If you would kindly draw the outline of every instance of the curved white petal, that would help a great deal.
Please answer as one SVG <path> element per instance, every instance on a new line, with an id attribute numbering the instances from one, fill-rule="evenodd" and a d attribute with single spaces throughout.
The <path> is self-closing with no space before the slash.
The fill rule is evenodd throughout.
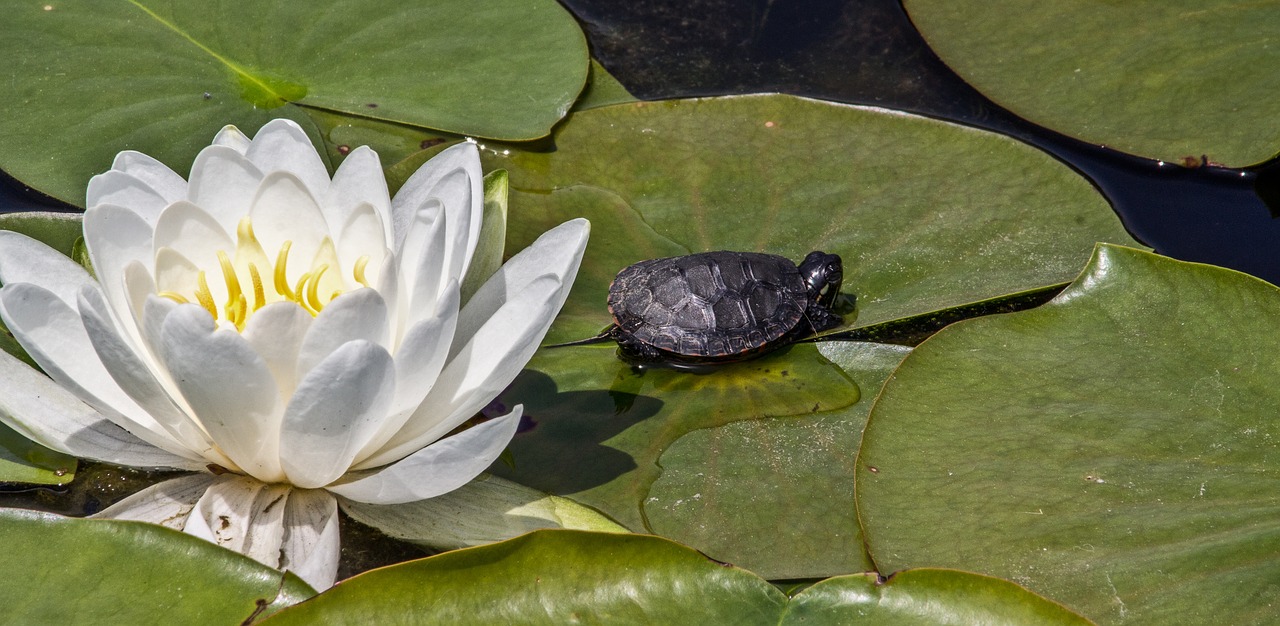
<path id="1" fill-rule="evenodd" d="M 349 272 L 361 258 L 367 256 L 365 271 L 366 283 L 371 286 L 377 283 L 380 267 L 389 252 L 384 223 L 370 203 L 361 203 L 351 211 L 343 225 L 335 242 L 337 251 L 344 272 Z M 353 273 L 346 273 L 342 277 L 347 289 L 354 289 L 360 286 Z"/>
<path id="2" fill-rule="evenodd" d="M 372 504 L 397 504 L 439 496 L 460 487 L 486 469 L 503 451 L 514 435 L 522 413 L 522 406 L 518 406 L 509 414 L 483 423 L 435 443 L 393 464 L 365 476 L 331 485 L 326 489 L 349 499 Z"/>
<path id="3" fill-rule="evenodd" d="M 177 306 L 165 317 L 160 335 L 159 356 L 196 417 L 225 455 L 246 472 L 264 481 L 273 482 L 283 478 L 278 456 L 278 436 L 283 409 L 275 382 L 265 362 L 239 334 L 232 330 L 216 329 L 208 313 L 197 305 Z"/>
<path id="4" fill-rule="evenodd" d="M 195 470 L 203 468 L 205 462 L 200 459 L 182 457 L 162 450 L 127 432 L 81 401 L 68 391 L 7 352 L 0 351 L 0 421 L 29 439 L 47 447 L 73 456 L 133 467 L 170 467 Z"/>
<path id="5" fill-rule="evenodd" d="M 588 242 L 590 225 L 587 220 L 579 218 L 565 222 L 541 235 L 535 242 L 514 256 L 497 271 L 468 301 L 461 314 L 452 352 L 456 353 L 496 311 L 534 279 L 548 273 L 554 274 L 567 286 L 572 286 Z M 566 288 L 555 305 L 557 312 L 569 294 Z"/>
<path id="6" fill-rule="evenodd" d="M 339 519 L 336 499 L 326 491 L 293 489 L 287 499 L 283 522 L 284 535 L 279 568 L 296 574 L 315 589 L 322 591 L 332 586 L 336 578 L 340 554 Z"/>
<path id="7" fill-rule="evenodd" d="M 80 289 L 84 286 L 96 283 L 84 268 L 66 256 L 54 250 L 45 244 L 25 235 L 10 231 L 0 231 L 0 284 L 27 283 L 38 285 L 56 295 L 61 302 L 74 307 Z"/>
<path id="8" fill-rule="evenodd" d="M 101 204 L 112 204 L 131 208 L 152 223 L 169 201 L 148 183 L 128 173 L 117 170 L 111 170 L 90 179 L 86 195 L 86 206 L 91 207 Z"/>
<path id="9" fill-rule="evenodd" d="M 534 280 L 496 312 L 449 361 L 422 403 L 401 429 L 377 453 L 355 465 L 358 470 L 391 462 L 414 451 L 444 435 L 473 415 L 486 405 L 512 381 L 536 350 L 559 307 L 559 295 L 562 285 L 555 276 L 547 275 Z"/>
<path id="10" fill-rule="evenodd" d="M 188 200 L 214 216 L 227 233 L 235 232 L 239 219 L 247 214 L 263 174 L 248 158 L 234 148 L 223 145 L 212 145 L 203 149 L 194 161 L 188 186 Z"/>
<path id="11" fill-rule="evenodd" d="M 289 251 L 286 276 L 291 286 L 302 274 L 311 270 L 311 264 L 325 238 L 329 236 L 329 230 L 317 201 L 298 177 L 288 172 L 272 172 L 265 177 L 253 200 L 250 215 L 255 233 L 268 257 L 274 259 L 287 240 L 292 243 Z M 329 268 L 333 272 L 339 268 Z"/>
<path id="12" fill-rule="evenodd" d="M 353 340 L 364 340 L 386 348 L 389 344 L 388 311 L 381 295 L 373 289 L 361 289 L 343 294 L 328 304 L 313 321 L 299 350 L 297 364 L 297 376 L 300 380 L 319 363 L 340 347 Z"/>
<path id="13" fill-rule="evenodd" d="M 313 317 L 294 302 L 276 302 L 265 306 L 249 317 L 242 335 L 249 344 L 264 360 L 276 382 L 282 403 L 286 404 L 293 394 L 298 382 L 298 356 L 306 334 L 313 322 Z"/>
<path id="14" fill-rule="evenodd" d="M 241 553 L 271 567 L 278 567 L 284 534 L 283 520 L 290 488 L 283 485 L 268 485 L 249 477 L 238 476 L 213 483 L 200 498 L 191 512 L 183 529 L 187 533 Z"/>
<path id="15" fill-rule="evenodd" d="M 443 150 L 420 168 L 406 181 L 392 201 L 393 231 L 396 237 L 396 250 L 400 250 L 400 243 L 407 233 L 416 211 L 430 198 L 438 198 L 444 205 L 447 216 L 447 241 L 451 244 L 446 254 L 446 270 L 449 276 L 463 277 L 478 243 L 483 211 L 483 176 L 477 147 L 469 142 L 463 142 Z"/>
<path id="16" fill-rule="evenodd" d="M 396 379 L 395 398 L 377 435 L 370 440 L 354 459 L 359 463 L 384 446 L 387 441 L 398 432 L 430 391 L 446 362 L 448 349 L 457 323 L 459 294 L 458 284 L 456 280 L 451 283 L 434 316 L 420 322 L 409 330 L 399 345 L 395 354 Z"/>
<path id="17" fill-rule="evenodd" d="M 124 328 L 131 343 L 136 346 L 141 346 L 141 335 L 134 318 L 130 313 L 129 297 L 125 282 L 125 269 L 130 263 L 151 264 L 154 259 L 154 249 L 152 243 L 153 225 L 133 210 L 115 205 L 99 204 L 87 210 L 84 216 L 85 245 L 115 319 Z"/>
<path id="18" fill-rule="evenodd" d="M 347 155 L 336 171 L 322 204 L 332 226 L 346 224 L 357 207 L 364 203 L 373 208 L 380 221 L 387 248 L 393 240 L 390 195 L 378 154 L 366 146 L 360 146 Z"/>
<path id="19" fill-rule="evenodd" d="M 211 269 L 219 267 L 217 252 L 234 250 L 234 243 L 230 231 L 226 230 L 218 218 L 196 205 L 185 201 L 171 204 L 163 211 L 157 221 L 153 238 L 153 245 L 157 269 L 165 267 L 166 261 L 160 257 L 160 251 L 168 247 L 192 262 L 196 267 Z M 210 283 L 217 282 L 218 272 L 208 272 Z"/>
<path id="20" fill-rule="evenodd" d="M 418 211 L 398 253 L 400 264 L 400 275 L 403 279 L 404 290 L 399 313 L 401 328 L 406 328 L 429 316 L 436 308 L 436 302 L 443 287 L 451 278 L 461 281 L 461 276 L 446 276 L 446 255 L 451 245 L 458 248 L 463 242 L 446 242 L 449 229 L 447 224 L 448 218 L 437 202 L 431 200 L 424 209 Z"/>
<path id="21" fill-rule="evenodd" d="M 359 450 L 374 436 L 385 418 L 395 390 L 395 369 L 390 355 L 381 346 L 365 341 L 351 341 L 335 350 L 309 372 L 299 385 L 284 414 L 280 435 L 280 460 L 289 482 L 297 487 L 310 488 L 321 487 L 342 476 Z"/>
<path id="22" fill-rule="evenodd" d="M 133 150 L 126 150 L 117 154 L 111 169 L 126 173 L 147 185 L 168 203 L 187 198 L 187 181 L 167 166 L 150 156 Z M 97 203 L 90 203 L 90 207 Z"/>
<path id="23" fill-rule="evenodd" d="M 216 134 L 210 144 L 228 147 L 242 154 L 247 151 L 251 143 L 251 139 L 248 137 L 234 125 L 226 125 Z"/>
<path id="24" fill-rule="evenodd" d="M 218 478 L 212 474 L 203 472 L 171 479 L 148 487 L 119 501 L 107 508 L 91 516 L 93 518 L 142 521 L 162 525 L 175 530 L 182 530 L 190 513 L 199 499 Z"/>
<path id="25" fill-rule="evenodd" d="M 0 317 L 35 362 L 56 382 L 109 419 L 145 441 L 172 453 L 183 456 L 194 455 L 123 391 L 107 371 L 96 353 L 79 314 L 48 291 L 36 285 L 17 283 L 0 288 Z M 85 289 L 96 289 L 95 285 Z"/>
<path id="26" fill-rule="evenodd" d="M 121 389 L 182 446 L 215 463 L 228 467 L 229 460 L 216 450 L 206 434 L 171 397 L 168 391 L 156 378 L 132 347 L 126 343 L 110 321 L 103 296 L 97 290 L 86 288 L 81 291 L 80 313 L 88 338 L 106 370 Z"/>
<path id="27" fill-rule="evenodd" d="M 309 138 L 300 126 L 291 120 L 281 118 L 270 121 L 260 128 L 245 153 L 246 157 L 264 173 L 281 172 L 290 172 L 302 181 L 314 197 L 321 198 L 327 193 L 330 181 L 327 169 Z"/>

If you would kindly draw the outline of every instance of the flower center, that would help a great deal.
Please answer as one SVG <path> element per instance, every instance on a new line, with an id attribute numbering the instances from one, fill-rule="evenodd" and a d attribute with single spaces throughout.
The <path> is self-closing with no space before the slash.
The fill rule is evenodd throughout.
<path id="1" fill-rule="evenodd" d="M 194 290 L 186 294 L 174 291 L 160 291 L 158 295 L 183 304 L 194 301 L 208 311 L 215 321 L 226 320 L 242 332 L 251 314 L 271 302 L 289 301 L 298 305 L 314 317 L 330 302 L 345 291 L 344 280 L 326 280 L 326 275 L 338 273 L 336 254 L 317 254 L 310 267 L 291 284 L 287 277 L 288 260 L 293 241 L 284 241 L 272 263 L 254 234 L 250 218 L 244 217 L 237 226 L 237 247 L 234 258 L 223 250 L 216 251 L 219 272 L 225 288 L 226 299 L 220 307 L 210 287 L 206 271 L 199 269 Z M 356 285 L 370 287 L 364 273 L 371 257 L 364 255 L 357 259 L 352 268 L 352 277 Z M 321 249 L 332 252 L 333 242 L 326 237 Z M 264 285 L 263 275 L 271 277 L 271 290 Z M 326 256 L 330 262 L 324 262 Z"/>

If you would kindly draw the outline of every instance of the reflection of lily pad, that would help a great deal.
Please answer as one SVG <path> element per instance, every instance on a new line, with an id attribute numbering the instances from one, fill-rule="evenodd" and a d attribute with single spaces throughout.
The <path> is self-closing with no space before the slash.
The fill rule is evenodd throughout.
<path id="1" fill-rule="evenodd" d="M 1048 128 L 1135 154 L 1174 162 L 1204 156 L 1234 167 L 1258 163 L 1280 152 L 1280 107 L 1274 95 L 1280 91 L 1280 46 L 1275 45 L 1280 13 L 1273 3 L 1238 0 L 1187 0 L 1156 2 L 1046 2 L 1035 0 L 905 0 L 911 19 L 946 63 L 984 94 L 1016 113 Z"/>
<path id="2" fill-rule="evenodd" d="M 845 408 L 816 415 L 742 421 L 689 433 L 669 446 L 660 457 L 662 475 L 653 485 L 643 506 L 651 530 L 696 548 L 714 558 L 739 565 L 771 579 L 808 578 L 867 571 L 873 568 L 865 554 L 853 507 L 855 450 L 877 389 L 910 348 L 883 344 L 833 342 L 820 344 L 820 350 L 854 379 L 863 392 L 859 402 Z"/>
<path id="3" fill-rule="evenodd" d="M 80 203 L 89 176 L 108 168 L 114 153 L 127 148 L 141 150 L 182 172 L 221 125 L 233 122 L 250 133 L 271 117 L 289 117 L 315 130 L 306 118 L 312 110 L 359 118 L 511 140 L 542 137 L 569 109 L 583 87 L 588 70 L 586 42 L 574 19 L 552 0 L 490 0 L 482 7 L 460 0 L 420 0 L 377 4 L 336 0 L 300 3 L 230 0 L 213 4 L 67 0 L 48 4 L 36 2 L 9 7 L 0 28 L 0 56 L 7 60 L 2 75 L 10 105 L 0 123 L 0 167 L 20 180 L 64 201 Z"/>
<path id="4" fill-rule="evenodd" d="M 487 166 L 511 171 L 512 250 L 525 246 L 534 234 L 584 211 L 583 195 L 564 192 L 585 186 L 611 195 L 614 212 L 630 215 L 629 223 L 594 232 L 587 254 L 597 271 L 580 277 L 551 341 L 565 340 L 609 322 L 603 303 L 609 280 L 618 269 L 657 250 L 652 242 L 687 251 L 715 249 L 765 250 L 797 260 L 815 248 L 837 253 L 845 259 L 845 287 L 858 295 L 859 312 L 854 325 L 863 326 L 1068 281 L 1075 275 L 1095 241 L 1132 242 L 1107 204 L 1089 183 L 1044 153 L 1009 138 L 920 117 L 783 96 L 750 96 L 616 105 L 573 114 L 555 134 L 555 151 L 488 154 Z"/>
<path id="5" fill-rule="evenodd" d="M 960 322 L 924 342 L 898 367 L 872 410 L 859 460 L 857 504 L 872 558 L 882 571 L 923 565 L 959 567 L 1011 579 L 1065 603 L 1104 623 L 1274 623 L 1280 576 L 1279 484 L 1280 464 L 1280 387 L 1274 383 L 1280 368 L 1280 291 L 1271 285 L 1231 270 L 1180 262 L 1126 248 L 1101 245 L 1083 275 L 1054 300 L 1035 310 Z"/>
<path id="6" fill-rule="evenodd" d="M 293 574 L 284 574 L 246 557 L 195 537 L 155 525 L 132 522 L 72 519 L 30 511 L 0 509 L 0 569 L 5 572 L 5 581 L 0 587 L 0 600 L 6 622 L 28 624 L 78 624 L 107 622 L 121 624 L 232 624 L 246 622 L 251 615 L 266 615 L 315 594 Z"/>
<path id="7" fill-rule="evenodd" d="M 806 624 L 819 626 L 843 624 L 996 623 L 1081 624 L 1086 622 L 1067 610 L 1010 583 L 957 571 L 929 570 L 905 572 L 882 583 L 873 575 L 832 578 L 789 597 L 751 572 L 718 564 L 683 546 L 654 537 L 559 531 L 540 531 L 507 542 L 457 551 L 373 571 L 349 580 L 307 602 L 284 610 L 265 622 L 270 625 L 329 623 L 527 624 L 716 624 L 755 625 Z"/>

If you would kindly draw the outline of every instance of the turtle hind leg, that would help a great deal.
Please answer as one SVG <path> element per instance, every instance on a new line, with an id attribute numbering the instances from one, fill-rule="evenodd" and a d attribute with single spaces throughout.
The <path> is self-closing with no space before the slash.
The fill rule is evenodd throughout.
<path id="1" fill-rule="evenodd" d="M 669 357 L 661 350 L 651 345 L 630 337 L 618 336 L 618 357 L 627 362 L 635 364 L 657 364 L 669 361 Z"/>
<path id="2" fill-rule="evenodd" d="M 583 339 L 544 346 L 546 348 L 559 348 L 564 347 L 595 344 L 615 340 L 616 338 L 617 326 L 611 323 L 607 328 L 597 335 Z"/>

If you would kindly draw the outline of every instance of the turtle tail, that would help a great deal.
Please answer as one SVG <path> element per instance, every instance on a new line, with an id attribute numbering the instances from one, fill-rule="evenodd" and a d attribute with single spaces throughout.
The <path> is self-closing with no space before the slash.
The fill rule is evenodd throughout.
<path id="1" fill-rule="evenodd" d="M 616 332 L 617 328 L 616 324 L 611 324 L 597 335 L 588 338 L 562 343 L 544 346 L 544 348 L 559 348 L 564 347 L 595 344 L 615 340 Z"/>

